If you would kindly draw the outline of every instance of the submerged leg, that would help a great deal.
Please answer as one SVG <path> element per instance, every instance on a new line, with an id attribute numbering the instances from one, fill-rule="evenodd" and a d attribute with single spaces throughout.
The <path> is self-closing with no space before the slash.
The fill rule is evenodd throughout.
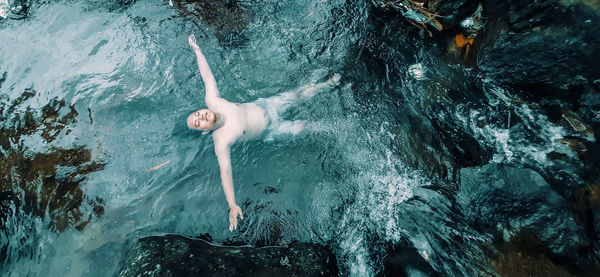
<path id="1" fill-rule="evenodd" d="M 297 135 L 302 132 L 305 128 L 306 126 L 306 122 L 302 120 L 297 120 L 293 121 L 284 121 L 280 123 L 278 127 L 275 131 L 276 133 L 285 135 L 286 134 Z"/>
<path id="2" fill-rule="evenodd" d="M 332 88 L 339 84 L 341 78 L 340 74 L 336 73 L 330 78 L 326 81 L 320 83 L 308 85 L 304 86 L 292 91 L 284 92 L 272 97 L 266 99 L 271 105 L 277 112 L 277 113 L 281 113 L 287 109 L 292 103 L 298 100 L 308 99 L 312 97 L 321 91 L 328 88 Z"/>
<path id="3" fill-rule="evenodd" d="M 283 139 L 293 135 L 297 135 L 304 131 L 308 123 L 302 120 L 289 121 L 285 121 L 281 121 L 275 126 L 271 129 L 266 139 L 267 141 L 274 140 Z"/>
<path id="4" fill-rule="evenodd" d="M 336 73 L 329 79 L 327 81 L 315 84 L 307 85 L 302 87 L 297 90 L 298 98 L 303 99 L 307 99 L 313 97 L 318 92 L 326 88 L 332 88 L 339 84 L 339 82 L 341 78 L 340 74 Z"/>

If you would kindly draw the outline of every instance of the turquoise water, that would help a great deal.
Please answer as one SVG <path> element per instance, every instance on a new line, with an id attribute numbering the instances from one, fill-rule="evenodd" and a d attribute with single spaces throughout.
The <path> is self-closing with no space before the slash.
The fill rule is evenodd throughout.
<path id="1" fill-rule="evenodd" d="M 409 240 L 429 261 L 436 270 L 458 274 L 488 271 L 480 262 L 485 261 L 484 250 L 490 243 L 490 235 L 472 230 L 456 202 L 469 206 L 469 194 L 449 196 L 451 167 L 443 148 L 433 142 L 440 138 L 421 135 L 432 128 L 431 118 L 453 117 L 461 129 L 469 131 L 493 153 L 493 162 L 524 161 L 543 167 L 547 162 L 541 153 L 563 146 L 550 140 L 527 146 L 508 144 L 510 111 L 521 119 L 532 115 L 529 107 L 510 107 L 497 96 L 502 90 L 484 81 L 484 91 L 473 91 L 467 79 L 469 68 L 442 65 L 412 36 L 417 32 L 381 34 L 407 36 L 407 45 L 400 48 L 405 59 L 381 68 L 365 62 L 369 25 L 367 4 L 348 4 L 344 1 L 308 1 L 296 3 L 241 1 L 245 21 L 237 16 L 220 25 L 179 11 L 164 1 L 138 1 L 129 7 L 117 9 L 101 1 L 86 3 L 68 1 L 36 5 L 30 19 L 0 21 L 0 70 L 8 74 L 0 90 L 7 102 L 18 98 L 27 87 L 38 92 L 18 109 L 39 109 L 55 98 L 62 99 L 79 112 L 74 122 L 51 143 L 45 143 L 37 133 L 22 138 L 30 152 L 45 152 L 54 147 L 84 146 L 92 151 L 92 160 L 106 162 L 105 169 L 88 174 L 81 186 L 86 197 L 103 199 L 105 214 L 92 220 L 82 231 L 71 228 L 59 233 L 48 230 L 49 218 L 24 215 L 10 219 L 2 241 L 9 253 L 0 271 L 5 276 L 108 276 L 114 274 L 126 246 L 140 236 L 170 233 L 184 234 L 192 237 L 207 233 L 219 243 L 280 244 L 294 240 L 329 244 L 335 252 L 344 275 L 372 276 L 381 270 L 381 257 L 393 245 Z M 249 102 L 320 81 L 332 73 L 342 73 L 341 85 L 292 106 L 283 118 L 307 120 L 315 126 L 304 134 L 273 141 L 249 141 L 232 147 L 232 162 L 236 198 L 245 216 L 238 231 L 228 232 L 227 209 L 211 138 L 186 129 L 185 119 L 191 111 L 204 107 L 202 81 L 186 37 L 194 32 L 215 76 L 222 96 L 233 102 Z M 449 101 L 448 91 L 463 90 L 488 96 L 475 106 L 457 101 L 440 112 L 433 103 Z M 565 135 L 565 131 L 539 116 L 527 123 L 557 139 Z M 423 166 L 428 159 L 438 166 Z M 82 209 L 89 212 L 92 207 L 84 203 Z M 148 169 L 169 162 L 157 170 Z M 487 122 L 483 129 L 476 123 Z"/>

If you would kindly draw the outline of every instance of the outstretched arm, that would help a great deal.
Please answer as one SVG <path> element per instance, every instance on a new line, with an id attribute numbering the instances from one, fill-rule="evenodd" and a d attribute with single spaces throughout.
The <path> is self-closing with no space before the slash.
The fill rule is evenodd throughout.
<path id="1" fill-rule="evenodd" d="M 220 97 L 217 87 L 215 79 L 213 75 L 207 62 L 205 57 L 196 43 L 196 40 L 194 34 L 191 34 L 188 39 L 189 44 L 194 51 L 196 56 L 198 65 L 206 90 L 205 101 L 209 106 L 209 102 Z"/>
<path id="2" fill-rule="evenodd" d="M 243 219 L 243 216 L 240 207 L 236 205 L 232 176 L 232 172 L 230 156 L 230 145 L 223 143 L 219 143 L 215 141 L 215 151 L 218 161 L 220 169 L 220 175 L 223 188 L 229 207 L 229 211 L 230 231 L 237 228 L 237 217 L 239 213 L 240 218 Z"/>

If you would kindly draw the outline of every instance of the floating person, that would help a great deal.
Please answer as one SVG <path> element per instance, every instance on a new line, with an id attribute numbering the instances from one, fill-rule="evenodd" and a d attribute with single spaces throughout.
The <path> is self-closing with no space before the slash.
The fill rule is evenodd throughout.
<path id="1" fill-rule="evenodd" d="M 214 77 L 204 56 L 196 43 L 195 35 L 191 34 L 188 40 L 189 44 L 195 52 L 199 69 L 205 86 L 205 102 L 208 108 L 199 110 L 192 113 L 187 117 L 187 124 L 188 128 L 213 134 L 214 148 L 220 169 L 220 176 L 223 188 L 229 208 L 230 231 L 237 228 L 237 217 L 243 218 L 242 212 L 235 200 L 230 153 L 230 148 L 235 142 L 261 138 L 270 140 L 279 135 L 290 134 L 296 135 L 305 128 L 306 123 L 300 120 L 292 121 L 279 120 L 279 114 L 287 109 L 295 100 L 309 98 L 325 88 L 332 88 L 339 83 L 340 75 L 335 73 L 328 81 L 316 84 L 304 86 L 297 90 L 283 93 L 273 97 L 259 99 L 255 102 L 243 103 L 232 103 L 220 97 Z"/>

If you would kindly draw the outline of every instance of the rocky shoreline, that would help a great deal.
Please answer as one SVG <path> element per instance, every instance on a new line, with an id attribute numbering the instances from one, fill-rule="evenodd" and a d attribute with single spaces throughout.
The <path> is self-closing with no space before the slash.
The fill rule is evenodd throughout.
<path id="1" fill-rule="evenodd" d="M 292 243 L 287 246 L 254 247 L 240 246 L 218 246 L 201 239 L 193 239 L 177 235 L 165 235 L 140 238 L 129 250 L 124 258 L 118 275 L 123 277 L 130 276 L 338 276 L 338 270 L 335 255 L 325 247 L 317 244 L 297 242 Z"/>

